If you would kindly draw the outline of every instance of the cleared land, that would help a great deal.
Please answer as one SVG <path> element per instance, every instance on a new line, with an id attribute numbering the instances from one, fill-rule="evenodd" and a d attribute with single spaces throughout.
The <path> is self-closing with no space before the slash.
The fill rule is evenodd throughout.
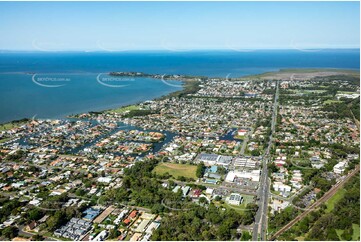
<path id="1" fill-rule="evenodd" d="M 0 139 L 0 143 L 3 143 L 8 141 L 12 139 L 10 138 L 3 138 L 5 139 Z"/>
<path id="2" fill-rule="evenodd" d="M 359 94 L 356 92 L 342 91 L 341 91 L 337 91 L 337 94 Z"/>
<path id="3" fill-rule="evenodd" d="M 355 241 L 359 241 L 360 239 L 360 225 L 358 224 L 354 224 L 352 225 L 353 227 L 353 233 L 352 240 Z"/>
<path id="4" fill-rule="evenodd" d="M 243 201 L 239 206 L 233 205 L 226 203 L 223 204 L 224 207 L 233 209 L 238 213 L 242 215 L 246 210 L 246 207 L 248 203 L 252 203 L 253 201 L 254 196 L 249 195 L 245 195 L 241 194 L 244 200 Z"/>
<path id="5" fill-rule="evenodd" d="M 183 176 L 189 178 L 197 179 L 196 174 L 197 166 L 193 165 L 181 164 L 171 163 L 167 163 L 161 162 L 163 163 L 159 163 L 154 169 L 153 172 L 157 173 L 158 174 L 163 174 L 167 173 L 174 177 L 176 180 L 179 176 Z"/>
<path id="6" fill-rule="evenodd" d="M 308 80 L 317 77 L 322 77 L 340 75 L 346 75 L 359 76 L 359 72 L 357 71 L 350 70 L 332 69 L 281 69 L 280 71 L 276 72 L 267 72 L 262 74 L 250 76 L 242 78 L 243 79 L 259 79 L 263 80 L 268 79 L 268 80 L 272 79 L 285 80 Z"/>
<path id="7" fill-rule="evenodd" d="M 352 237 L 352 241 L 359 241 L 360 235 L 360 225 L 358 224 L 352 224 L 353 232 Z M 336 232 L 338 236 L 341 241 L 345 239 L 342 238 L 342 236 L 345 231 L 341 229 L 336 229 Z"/>
<path id="8" fill-rule="evenodd" d="M 296 93 L 301 94 L 318 94 L 326 92 L 326 90 L 304 90 L 298 89 L 293 91 Z"/>
<path id="9" fill-rule="evenodd" d="M 344 230 L 338 229 L 336 229 L 336 232 L 339 239 L 342 240 L 342 235 L 344 232 Z"/>
<path id="10" fill-rule="evenodd" d="M 27 122 L 17 122 L 15 123 L 8 123 L 0 124 L 0 131 L 6 131 L 16 127 L 18 127 L 26 123 Z"/>
<path id="11" fill-rule="evenodd" d="M 122 107 L 115 109 L 110 110 L 107 112 L 123 113 L 127 111 L 138 110 L 139 110 L 139 106 L 135 105 L 131 105 L 129 106 Z"/>
<path id="12" fill-rule="evenodd" d="M 334 209 L 334 205 L 339 201 L 340 201 L 346 192 L 345 189 L 341 189 L 325 203 L 327 207 L 327 209 L 325 210 L 328 214 L 330 212 Z"/>
<path id="13" fill-rule="evenodd" d="M 335 103 L 342 103 L 342 101 L 329 99 L 325 101 L 324 100 L 324 105 Z"/>

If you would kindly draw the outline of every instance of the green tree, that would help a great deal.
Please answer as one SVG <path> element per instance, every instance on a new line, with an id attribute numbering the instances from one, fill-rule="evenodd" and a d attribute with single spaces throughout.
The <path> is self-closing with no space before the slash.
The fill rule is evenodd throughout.
<path id="1" fill-rule="evenodd" d="M 214 199 L 216 201 L 220 201 L 221 199 L 221 197 L 217 195 Z"/>
<path id="2" fill-rule="evenodd" d="M 199 203 L 203 204 L 207 204 L 208 202 L 206 198 L 204 197 L 200 197 L 199 199 Z"/>
<path id="3" fill-rule="evenodd" d="M 49 230 L 52 231 L 53 231 L 57 228 L 66 223 L 66 218 L 65 214 L 61 211 L 56 211 L 54 215 L 49 218 L 46 222 L 47 225 Z"/>
<path id="4" fill-rule="evenodd" d="M 9 226 L 7 227 L 2 230 L 2 236 L 3 236 L 8 239 L 11 239 L 17 236 L 18 232 L 18 229 L 16 227 L 12 226 Z"/>
<path id="5" fill-rule="evenodd" d="M 109 239 L 115 239 L 122 234 L 120 232 L 117 228 L 115 228 L 111 230 L 109 235 Z"/>
<path id="6" fill-rule="evenodd" d="M 328 231 L 327 234 L 327 238 L 325 239 L 332 241 L 338 241 L 340 240 L 337 234 L 335 229 L 333 228 L 326 230 Z M 350 239 L 351 241 L 351 238 Z"/>
<path id="7" fill-rule="evenodd" d="M 30 222 L 28 221 L 38 220 L 43 216 L 43 212 L 39 211 L 41 210 L 37 208 L 34 208 L 29 211 L 28 212 L 26 215 L 27 215 L 27 221 Z"/>
<path id="8" fill-rule="evenodd" d="M 259 156 L 260 155 L 260 151 L 256 149 L 254 150 L 252 150 L 251 153 L 252 156 Z"/>
<path id="9" fill-rule="evenodd" d="M 76 195 L 81 197 L 85 195 L 86 193 L 86 191 L 80 188 L 78 189 L 77 189 L 75 193 Z"/>
<path id="10" fill-rule="evenodd" d="M 241 241 L 248 241 L 252 239 L 252 235 L 247 231 L 244 231 L 242 232 Z"/>
<path id="11" fill-rule="evenodd" d="M 198 178 L 202 178 L 204 174 L 206 168 L 203 162 L 199 163 L 197 166 L 196 175 Z"/>
<path id="12" fill-rule="evenodd" d="M 32 236 L 31 240 L 36 241 L 43 241 L 45 239 L 42 235 L 38 234 L 36 234 Z"/>

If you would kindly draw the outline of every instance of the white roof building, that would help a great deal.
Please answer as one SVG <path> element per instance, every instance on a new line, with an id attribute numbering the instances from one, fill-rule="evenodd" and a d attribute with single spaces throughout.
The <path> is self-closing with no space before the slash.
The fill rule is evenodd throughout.
<path id="1" fill-rule="evenodd" d="M 243 202 L 243 198 L 240 194 L 236 193 L 231 193 L 229 197 L 226 198 L 226 202 L 232 205 L 237 205 L 237 206 L 241 204 Z"/>
<path id="2" fill-rule="evenodd" d="M 281 182 L 274 182 L 273 185 L 274 190 L 277 191 L 282 192 L 280 193 L 290 192 L 292 188 L 291 187 L 291 186 L 284 184 Z"/>
<path id="3" fill-rule="evenodd" d="M 212 195 L 214 190 L 215 189 L 209 188 L 206 189 L 206 194 Z"/>
<path id="4" fill-rule="evenodd" d="M 112 179 L 112 177 L 100 177 L 96 180 L 99 182 L 106 183 L 110 183 Z"/>
<path id="5" fill-rule="evenodd" d="M 346 161 L 342 161 L 335 165 L 333 169 L 334 173 L 338 174 L 342 174 L 345 170 L 346 166 L 347 168 L 347 163 Z"/>
<path id="6" fill-rule="evenodd" d="M 105 230 L 101 231 L 93 240 L 94 241 L 104 241 L 108 234 L 109 233 Z"/>
<path id="7" fill-rule="evenodd" d="M 228 172 L 228 173 L 225 179 L 228 182 L 233 182 L 236 177 L 239 178 L 244 178 L 249 179 L 253 181 L 258 182 L 260 178 L 260 170 L 253 170 L 251 171 L 232 171 Z"/>

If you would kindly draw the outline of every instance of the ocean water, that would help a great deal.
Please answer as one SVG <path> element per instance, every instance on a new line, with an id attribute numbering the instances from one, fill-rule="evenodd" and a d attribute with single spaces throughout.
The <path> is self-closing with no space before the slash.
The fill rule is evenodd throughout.
<path id="1" fill-rule="evenodd" d="M 236 77 L 255 74 L 287 68 L 327 68 L 360 69 L 360 53 L 358 49 L 349 50 L 323 50 L 319 51 L 279 50 L 262 50 L 246 52 L 232 51 L 167 52 L 109 52 L 105 53 L 89 52 L 50 53 L 46 52 L 26 52 L 0 53 L 0 123 L 26 117 L 51 118 L 60 118 L 70 114 L 107 109 L 153 99 L 181 89 L 180 83 L 173 81 L 169 82 L 148 78 L 111 78 L 105 74 L 112 71 L 136 71 L 154 74 L 177 74 L 200 75 L 212 77 Z"/>

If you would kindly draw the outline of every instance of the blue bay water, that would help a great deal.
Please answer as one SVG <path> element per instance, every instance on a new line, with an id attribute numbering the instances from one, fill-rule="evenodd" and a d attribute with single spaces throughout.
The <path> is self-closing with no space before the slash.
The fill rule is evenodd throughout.
<path id="1" fill-rule="evenodd" d="M 160 80 L 148 78 L 139 78 L 125 83 L 124 87 L 110 87 L 97 82 L 98 73 L 107 73 L 113 71 L 136 71 L 154 74 L 181 74 L 226 77 L 229 73 L 231 77 L 235 77 L 255 74 L 287 68 L 326 68 L 359 69 L 360 52 L 357 48 L 352 50 L 325 50 L 312 52 L 293 50 L 263 50 L 247 52 L 227 51 L 173 52 L 159 52 L 81 53 L 29 53 L 0 53 L 0 123 L 26 117 L 53 118 L 63 117 L 69 114 L 107 109 L 153 99 L 180 89 L 177 85 L 168 85 Z M 42 77 L 64 78 L 67 80 L 57 82 L 45 81 L 40 83 L 53 86 L 60 83 L 59 87 L 47 87 L 39 85 L 32 78 L 35 72 L 38 80 Z"/>
<path id="2" fill-rule="evenodd" d="M 92 111 L 99 111 L 122 106 L 156 98 L 174 91 L 181 90 L 181 82 L 169 81 L 172 86 L 167 85 L 158 79 L 146 78 L 135 78 L 131 81 L 126 81 L 119 84 L 115 82 L 107 82 L 103 81 L 104 85 L 98 82 L 96 74 L 70 74 L 44 74 L 36 76 L 34 82 L 31 74 L 0 74 L 0 87 L 1 91 L 0 112 L 1 117 L 0 122 L 5 122 L 26 117 L 29 118 L 36 116 L 38 118 L 60 118 L 70 114 Z M 41 78 L 48 78 L 55 79 L 55 81 L 41 81 Z"/>

